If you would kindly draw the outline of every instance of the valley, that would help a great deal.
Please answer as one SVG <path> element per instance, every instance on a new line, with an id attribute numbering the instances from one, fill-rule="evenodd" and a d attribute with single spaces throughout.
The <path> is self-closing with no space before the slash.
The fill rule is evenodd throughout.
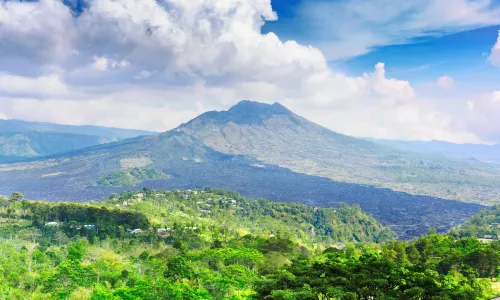
<path id="1" fill-rule="evenodd" d="M 0 167 L 0 193 L 7 194 L 13 191 L 21 191 L 31 199 L 58 201 L 70 200 L 75 201 L 97 200 L 108 196 L 112 193 L 128 190 L 132 187 L 112 187 L 95 185 L 99 176 L 121 169 L 124 159 L 127 167 L 135 163 L 136 167 L 144 165 L 169 175 L 169 179 L 148 180 L 139 184 L 137 188 L 147 187 L 153 189 L 176 188 L 201 188 L 205 186 L 212 186 L 235 190 L 248 197 L 264 197 L 275 201 L 298 202 L 321 207 L 337 207 L 340 203 L 359 204 L 361 208 L 375 217 L 383 224 L 391 227 L 402 240 L 425 233 L 431 227 L 435 227 L 443 233 L 456 224 L 463 221 L 484 207 L 480 205 L 411 194 L 352 183 L 335 182 L 327 178 L 297 173 L 287 169 L 268 164 L 243 156 L 224 154 L 207 147 L 197 138 L 175 131 L 155 136 L 134 139 L 86 149 L 62 156 L 26 163 L 4 165 Z"/>

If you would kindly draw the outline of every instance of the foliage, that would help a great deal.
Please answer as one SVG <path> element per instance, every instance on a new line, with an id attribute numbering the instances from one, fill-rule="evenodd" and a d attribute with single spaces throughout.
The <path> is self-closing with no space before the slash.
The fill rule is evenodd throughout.
<path id="1" fill-rule="evenodd" d="M 264 276 L 257 280 L 256 288 L 259 298 L 270 299 L 318 299 L 318 295 L 323 299 L 488 299 L 492 296 L 490 283 L 486 278 L 497 277 L 500 264 L 500 244 L 482 244 L 472 239 L 454 241 L 451 237 L 434 234 L 411 242 L 392 242 L 375 249 L 360 248 L 340 250 L 330 248 L 322 255 L 313 259 L 295 261 L 280 272 Z M 492 272 L 484 272 L 486 268 Z M 490 253 L 491 257 L 483 254 Z"/>
<path id="2" fill-rule="evenodd" d="M 315 208 L 300 204 L 276 203 L 261 199 L 249 200 L 233 192 L 207 188 L 193 191 L 159 191 L 147 189 L 115 195 L 103 201 L 83 204 L 4 200 L 9 204 L 0 209 L 0 280 L 0 298 L 14 299 L 269 299 L 488 299 L 493 296 L 491 280 L 500 276 L 500 242 L 482 243 L 473 238 L 456 239 L 449 235 L 432 234 L 407 242 L 394 241 L 392 233 L 356 207 L 344 206 L 332 209 Z"/>
<path id="3" fill-rule="evenodd" d="M 487 240 L 496 240 L 500 239 L 500 205 L 490 208 L 492 209 L 484 210 L 473 216 L 465 223 L 455 227 L 450 230 L 451 234 L 457 237 L 474 237 L 483 238 Z"/>
<path id="4" fill-rule="evenodd" d="M 147 168 L 129 168 L 127 169 L 119 170 L 100 176 L 97 180 L 96 184 L 99 186 L 113 186 L 117 187 L 128 186 L 135 186 L 146 180 L 166 179 L 170 177 L 169 176 L 159 171 L 153 169 Z"/>

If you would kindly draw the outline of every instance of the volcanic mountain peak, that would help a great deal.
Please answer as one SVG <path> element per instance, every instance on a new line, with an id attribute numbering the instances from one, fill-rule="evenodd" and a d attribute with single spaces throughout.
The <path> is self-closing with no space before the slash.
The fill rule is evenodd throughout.
<path id="1" fill-rule="evenodd" d="M 286 114 L 293 114 L 289 109 L 277 102 L 273 104 L 268 104 L 254 101 L 246 100 L 242 100 L 228 110 L 228 114 L 229 113 L 234 116 L 253 116 L 257 115 L 261 116 L 265 115 Z"/>
<path id="2" fill-rule="evenodd" d="M 238 124 L 252 124 L 261 123 L 266 120 L 276 117 L 282 117 L 297 118 L 297 116 L 284 106 L 276 102 L 273 104 L 269 104 L 247 100 L 242 100 L 228 110 L 226 111 L 209 111 L 192 120 L 185 124 L 183 124 L 178 128 L 184 128 L 187 126 L 194 126 L 213 123 L 223 124 L 232 122 Z"/>

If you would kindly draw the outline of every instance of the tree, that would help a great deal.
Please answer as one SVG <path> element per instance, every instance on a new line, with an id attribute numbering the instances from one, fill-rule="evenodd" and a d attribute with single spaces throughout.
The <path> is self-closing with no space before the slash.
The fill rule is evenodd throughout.
<path id="1" fill-rule="evenodd" d="M 173 244 L 173 248 L 180 250 L 182 252 L 186 251 L 186 247 L 184 243 L 180 240 L 176 239 Z"/>
<path id="2" fill-rule="evenodd" d="M 183 257 L 182 257 L 176 256 L 178 257 L 173 257 L 168 260 L 167 265 L 167 269 L 164 274 L 165 278 L 173 277 L 177 277 L 175 276 L 182 278 L 190 279 L 194 278 L 194 272 L 190 265 L 190 263 Z"/>
<path id="3" fill-rule="evenodd" d="M 62 245 L 67 243 L 69 239 L 65 233 L 61 231 L 57 231 L 54 235 L 52 239 L 59 245 Z"/>
<path id="4" fill-rule="evenodd" d="M 75 261 L 81 261 L 85 253 L 85 245 L 83 241 L 78 241 L 78 242 L 68 245 L 68 254 L 67 258 L 70 260 Z"/>
<path id="5" fill-rule="evenodd" d="M 22 193 L 18 192 L 13 192 L 10 199 L 13 202 L 22 201 L 24 199 L 24 195 Z"/>

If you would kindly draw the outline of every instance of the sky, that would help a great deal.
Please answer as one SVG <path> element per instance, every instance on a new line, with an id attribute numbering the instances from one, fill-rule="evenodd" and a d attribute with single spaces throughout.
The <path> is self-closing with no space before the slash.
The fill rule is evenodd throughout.
<path id="1" fill-rule="evenodd" d="M 79 125 L 86 124 L 163 131 L 174 128 L 208 110 L 224 110 L 244 99 L 269 103 L 280 102 L 299 115 L 333 130 L 352 136 L 418 140 L 442 140 L 460 143 L 500 143 L 500 32 L 500 0 L 144 0 L 44 0 L 34 1 L 0 0 L 0 118 Z"/>

